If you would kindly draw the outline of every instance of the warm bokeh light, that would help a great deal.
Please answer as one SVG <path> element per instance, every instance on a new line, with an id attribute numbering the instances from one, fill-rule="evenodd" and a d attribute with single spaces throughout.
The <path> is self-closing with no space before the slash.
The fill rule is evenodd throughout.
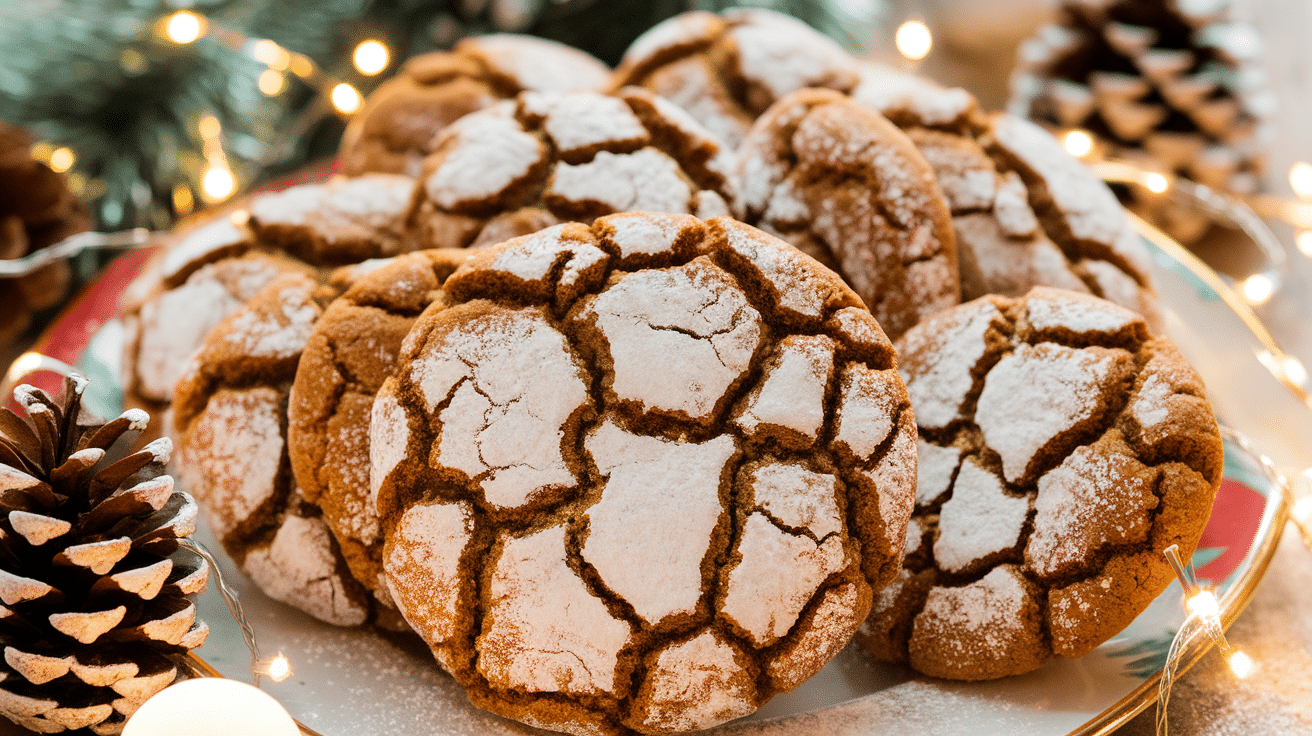
<path id="1" fill-rule="evenodd" d="M 1063 144 L 1066 150 L 1072 155 L 1078 158 L 1082 158 L 1090 154 L 1093 149 L 1093 138 L 1088 132 L 1081 130 L 1071 130 L 1064 135 L 1063 140 Z"/>
<path id="2" fill-rule="evenodd" d="M 340 83 L 333 88 L 331 95 L 331 99 L 334 106 L 338 111 L 344 114 L 353 114 L 359 110 L 363 101 L 359 92 L 352 85 L 345 83 Z"/>
<path id="3" fill-rule="evenodd" d="M 173 188 L 172 195 L 173 208 L 176 214 L 183 215 L 190 213 L 194 209 L 195 203 L 194 196 L 189 185 L 185 184 L 178 184 Z"/>
<path id="4" fill-rule="evenodd" d="M 199 39 L 204 33 L 206 24 L 205 20 L 194 12 L 183 10 L 170 15 L 165 21 L 164 27 L 165 35 L 173 42 L 179 44 L 189 44 Z"/>
<path id="5" fill-rule="evenodd" d="M 1305 367 L 1299 359 L 1293 356 L 1285 356 L 1282 361 L 1282 368 L 1289 381 L 1297 385 L 1302 386 L 1308 381 L 1308 373 Z"/>
<path id="6" fill-rule="evenodd" d="M 259 76 L 257 82 L 258 89 L 265 95 L 271 97 L 275 96 L 281 93 L 285 86 L 285 76 L 280 72 L 273 69 L 266 69 Z"/>
<path id="7" fill-rule="evenodd" d="M 353 56 L 353 62 L 358 71 L 365 75 L 370 76 L 376 75 L 386 69 L 390 61 L 390 55 L 388 49 L 383 43 L 371 39 L 360 43 L 355 49 Z"/>
<path id="8" fill-rule="evenodd" d="M 1312 164 L 1300 161 L 1295 163 L 1291 168 L 1289 174 L 1289 182 L 1295 194 L 1304 199 L 1312 199 Z"/>
<path id="9" fill-rule="evenodd" d="M 1227 661 L 1231 670 L 1235 676 L 1241 679 L 1246 679 L 1256 672 L 1258 668 L 1256 662 L 1248 655 L 1242 651 L 1234 650 L 1227 656 Z"/>
<path id="10" fill-rule="evenodd" d="M 233 172 L 224 164 L 211 164 L 205 171 L 201 180 L 201 195 L 209 203 L 221 202 L 232 196 L 236 190 L 236 181 Z"/>
<path id="11" fill-rule="evenodd" d="M 1296 236 L 1296 242 L 1297 246 L 1302 253 L 1308 257 L 1312 257 L 1312 230 L 1301 230 Z"/>
<path id="12" fill-rule="evenodd" d="M 218 138 L 221 134 L 222 129 L 220 123 L 216 117 L 212 115 L 202 115 L 198 122 L 198 130 L 203 139 L 211 139 Z"/>
<path id="13" fill-rule="evenodd" d="M 896 47 L 903 56 L 911 60 L 921 60 L 928 55 L 932 47 L 932 37 L 929 29 L 924 23 L 918 20 L 912 20 L 903 23 L 896 32 L 895 39 Z"/>
<path id="14" fill-rule="evenodd" d="M 303 79 L 307 79 L 315 73 L 315 68 L 313 62 L 306 56 L 299 54 L 291 54 L 289 57 L 289 65 L 292 72 Z"/>
<path id="15" fill-rule="evenodd" d="M 1256 274 L 1244 280 L 1241 285 L 1241 293 L 1246 302 L 1252 305 L 1260 305 L 1266 303 L 1275 294 L 1275 286 L 1269 277 L 1263 274 Z"/>
<path id="16" fill-rule="evenodd" d="M 291 57 L 290 53 L 274 42 L 266 39 L 262 39 L 250 44 L 250 55 L 257 60 L 278 71 L 284 71 L 288 69 L 291 63 Z"/>
<path id="17" fill-rule="evenodd" d="M 1148 190 L 1158 194 L 1163 193 L 1169 188 L 1169 181 L 1164 175 L 1154 172 L 1150 172 L 1145 175 L 1143 183 Z"/>
<path id="18" fill-rule="evenodd" d="M 72 168 L 76 160 L 74 152 L 69 147 L 60 147 L 51 152 L 49 160 L 49 165 L 52 170 L 62 173 L 67 171 Z"/>

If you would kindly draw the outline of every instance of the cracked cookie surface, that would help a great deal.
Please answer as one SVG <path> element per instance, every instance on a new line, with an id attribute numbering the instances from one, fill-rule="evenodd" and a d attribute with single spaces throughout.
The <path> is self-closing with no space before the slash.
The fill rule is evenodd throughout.
<path id="1" fill-rule="evenodd" d="M 857 82 L 857 63 L 836 42 L 795 18 L 769 10 L 738 8 L 715 14 L 704 11 L 684 12 L 650 28 L 630 45 L 614 75 L 614 86 L 637 85 L 648 89 L 680 106 L 734 150 L 742 143 L 753 121 L 778 99 L 801 88 L 819 87 L 848 92 Z"/>
<path id="2" fill-rule="evenodd" d="M 438 51 L 410 57 L 397 75 L 374 90 L 344 132 L 339 151 L 341 171 L 350 177 L 372 172 L 417 175 L 436 135 L 459 118 L 527 90 L 562 92 L 586 90 L 602 91 L 609 82 L 610 72 L 601 61 L 580 50 L 546 39 L 520 34 L 492 34 L 462 39 L 450 52 Z"/>
<path id="3" fill-rule="evenodd" d="M 704 217 L 726 214 L 733 194 L 729 184 L 730 151 L 683 110 L 646 90 L 630 86 L 610 95 L 595 93 L 526 92 L 458 120 L 434 139 L 432 152 L 424 160 L 420 183 L 407 218 L 410 239 L 429 248 L 482 247 L 566 221 L 588 222 L 607 214 L 637 210 L 693 214 Z"/>
<path id="4" fill-rule="evenodd" d="M 878 658 L 905 663 L 926 674 L 958 680 L 991 679 L 1035 670 L 1053 656 L 1080 657 L 1124 629 L 1174 578 L 1162 551 L 1174 543 L 1187 558 L 1200 540 L 1222 474 L 1222 440 L 1199 377 L 1167 339 L 1152 337 L 1143 319 L 1125 308 L 1085 294 L 1037 286 L 1022 297 L 984 297 L 944 312 L 911 329 L 898 343 L 902 371 L 917 417 L 920 461 L 915 513 L 909 525 L 906 560 L 896 580 L 880 592 L 856 639 Z"/>
<path id="5" fill-rule="evenodd" d="M 1020 297 L 1036 285 L 1095 294 L 1141 314 L 1155 330 L 1159 319 L 1147 250 L 1112 191 L 1044 129 L 1010 114 L 984 115 L 971 95 L 961 88 L 944 88 L 931 80 L 870 62 L 862 62 L 860 83 L 849 93 L 854 101 L 883 113 L 909 136 L 931 166 L 949 205 L 955 232 L 963 301 L 990 294 Z"/>
<path id="6" fill-rule="evenodd" d="M 239 568 L 267 594 L 324 621 L 340 625 L 359 625 L 371 618 L 371 602 L 366 589 L 354 579 L 320 508 L 305 497 L 292 475 L 286 442 L 288 393 L 301 355 L 326 302 L 339 293 L 353 273 L 344 269 L 327 287 L 301 272 L 275 278 L 210 332 L 186 367 L 175 391 L 173 435 L 178 439 L 178 477 L 199 502 L 217 539 Z"/>
<path id="7" fill-rule="evenodd" d="M 314 323 L 298 364 L 287 404 L 287 442 L 289 459 L 302 496 L 322 510 L 324 522 L 332 533 L 355 579 L 371 591 L 383 607 L 395 609 L 381 581 L 382 537 L 375 508 L 369 503 L 368 442 L 370 409 L 382 382 L 393 373 L 404 337 L 422 313 L 443 308 L 441 284 L 469 254 L 464 250 L 421 251 L 391 259 L 360 277 L 342 295 L 329 304 L 322 317 Z"/>
<path id="8" fill-rule="evenodd" d="M 916 480 L 914 421 L 889 341 L 855 294 L 822 265 L 763 232 L 723 217 L 704 222 L 686 214 L 631 213 L 598 218 L 593 225 L 563 224 L 474 253 L 444 284 L 446 307 L 421 318 L 407 337 L 399 369 L 377 393 L 370 426 L 371 488 L 385 539 L 382 562 L 386 584 L 403 615 L 478 705 L 528 724 L 573 733 L 670 733 L 705 728 L 750 713 L 775 694 L 790 690 L 816 672 L 845 644 L 867 613 L 872 595 L 898 571 Z"/>
<path id="9" fill-rule="evenodd" d="M 957 255 L 950 213 L 932 169 L 907 136 L 879 114 L 834 91 L 807 89 L 784 96 L 757 120 L 740 148 L 735 177 L 740 195 L 734 206 L 737 218 L 777 234 L 840 273 L 864 301 L 890 337 L 896 338 L 924 317 L 960 302 Z"/>

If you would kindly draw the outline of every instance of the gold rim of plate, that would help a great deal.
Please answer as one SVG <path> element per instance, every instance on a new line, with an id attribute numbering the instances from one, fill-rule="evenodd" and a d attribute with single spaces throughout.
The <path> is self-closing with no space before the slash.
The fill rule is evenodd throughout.
<path id="1" fill-rule="evenodd" d="M 1227 630 L 1251 601 L 1274 556 L 1290 514 L 1285 480 L 1264 465 L 1262 469 L 1270 482 L 1279 492 L 1269 495 L 1257 533 L 1260 540 L 1253 561 L 1224 593 L 1219 602 L 1222 629 Z M 1132 223 L 1139 234 L 1184 267 L 1216 293 L 1252 334 L 1277 360 L 1286 355 L 1247 304 L 1215 271 L 1165 233 L 1132 214 Z M 1158 670 L 1118 702 L 1071 733 L 1070 736 L 1105 736 L 1126 723 L 1157 701 L 1162 672 Z M 1175 676 L 1184 674 L 1215 646 L 1200 628 L 1185 644 L 1186 655 L 1180 663 Z M 1312 397 L 1281 372 L 1268 367 L 1269 372 L 1305 405 L 1312 409 Z"/>

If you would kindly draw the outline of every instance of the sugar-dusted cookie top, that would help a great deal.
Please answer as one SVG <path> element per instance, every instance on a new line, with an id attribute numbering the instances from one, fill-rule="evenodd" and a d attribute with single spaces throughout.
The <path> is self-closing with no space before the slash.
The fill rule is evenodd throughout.
<path id="1" fill-rule="evenodd" d="M 665 733 L 705 728 L 751 712 L 775 694 L 792 689 L 824 666 L 865 616 L 871 594 L 898 571 L 916 475 L 913 421 L 890 342 L 854 293 L 819 263 L 763 232 L 726 218 L 638 212 L 600 217 L 590 226 L 570 222 L 474 253 L 444 284 L 444 308 L 421 316 L 404 343 L 399 371 L 377 393 L 370 425 L 371 485 L 384 532 L 384 579 L 399 609 L 477 704 L 524 723 L 578 733 Z"/>
<path id="2" fill-rule="evenodd" d="M 863 300 L 888 334 L 894 339 L 926 316 L 960 302 L 957 256 L 950 212 L 930 166 L 905 134 L 880 114 L 831 90 L 807 89 L 785 95 L 758 119 L 739 148 L 735 179 L 739 194 L 734 213 L 742 220 L 778 234 L 841 274 Z"/>
<path id="3" fill-rule="evenodd" d="M 423 174 L 407 223 L 413 239 L 429 248 L 489 245 L 564 221 L 588 222 L 605 214 L 635 210 L 695 214 L 706 217 L 728 213 L 730 156 L 720 143 L 684 111 L 645 90 L 626 87 L 615 94 L 527 92 L 451 124 L 434 142 L 433 152 L 424 161 Z"/>
<path id="4" fill-rule="evenodd" d="M 429 52 L 409 59 L 396 77 L 382 84 L 368 96 L 361 111 L 355 115 L 343 136 L 339 152 L 342 171 L 350 177 L 370 172 L 399 173 L 418 176 L 422 160 L 430 151 L 435 135 L 460 117 L 527 90 L 555 92 L 601 91 L 609 84 L 610 73 L 606 66 L 589 54 L 550 40 L 519 34 L 496 34 L 462 39 L 451 52 Z"/>
<path id="5" fill-rule="evenodd" d="M 987 296 L 939 314 L 912 329 L 898 342 L 900 365 L 916 415 L 919 433 L 919 479 L 906 560 L 898 578 L 876 597 L 874 610 L 858 637 L 878 658 L 907 663 L 925 674 L 960 680 L 989 679 L 1031 671 L 1053 656 L 1080 657 L 1122 630 L 1169 584 L 1173 575 L 1162 551 L 1176 543 L 1187 559 L 1198 543 L 1222 474 L 1222 440 L 1199 377 L 1167 339 L 1151 337 L 1143 318 L 1116 304 L 1079 293 L 1037 286 L 1021 298 Z"/>
<path id="6" fill-rule="evenodd" d="M 223 549 L 266 594 L 330 623 L 356 626 L 371 618 L 371 603 L 366 589 L 353 578 L 320 509 L 304 497 L 291 474 L 286 441 L 287 395 L 300 356 L 325 304 L 340 289 L 325 287 L 304 274 L 289 274 L 273 280 L 211 331 L 186 367 L 176 389 L 173 420 L 178 447 L 178 475 L 188 491 L 197 499 Z"/>
<path id="7" fill-rule="evenodd" d="M 124 293 L 119 312 L 126 331 L 121 379 L 126 402 L 160 415 L 167 408 L 183 365 L 220 320 L 237 310 L 261 288 L 279 275 L 298 273 L 314 278 L 325 278 L 331 267 L 391 256 L 410 249 L 402 240 L 405 216 L 416 181 L 400 175 L 372 174 L 352 179 L 341 178 L 254 195 L 236 213 L 224 213 L 166 242 Z"/>
<path id="8" fill-rule="evenodd" d="M 442 284 L 467 256 L 468 250 L 419 251 L 393 259 L 357 279 L 348 290 L 330 304 L 311 331 L 297 367 L 287 407 L 287 440 L 289 459 L 302 496 L 322 510 L 324 522 L 334 536 L 355 578 L 378 596 L 380 604 L 392 606 L 381 582 L 382 537 L 375 508 L 369 502 L 369 418 L 374 396 L 394 370 L 403 339 L 423 311 L 442 308 Z"/>
<path id="9" fill-rule="evenodd" d="M 882 112 L 906 132 L 930 164 L 950 207 L 956 238 L 963 300 L 970 300 L 986 294 L 1021 296 L 1033 286 L 1047 286 L 1095 294 L 1145 315 L 1152 327 L 1158 318 L 1147 250 L 1112 191 L 1085 166 L 1066 152 L 1051 134 L 1021 118 L 1006 114 L 984 115 L 968 92 L 958 88 L 945 88 L 930 80 L 869 62 L 862 64 L 861 81 L 851 93 L 852 100 Z"/>
<path id="10" fill-rule="evenodd" d="M 315 265 L 332 266 L 397 255 L 409 249 L 403 241 L 404 220 L 416 183 L 412 177 L 390 174 L 369 174 L 354 178 L 338 177 L 322 184 L 307 184 L 253 198 L 248 208 L 249 218 L 247 226 L 256 240 L 265 247 L 284 252 Z"/>
<path id="11" fill-rule="evenodd" d="M 641 85 L 679 105 L 733 149 L 741 143 L 755 118 L 781 97 L 802 88 L 821 87 L 846 92 L 854 88 L 858 78 L 856 61 L 835 42 L 795 18 L 768 10 L 738 8 L 717 15 L 703 11 L 685 12 L 654 26 L 632 43 L 614 74 L 614 86 Z"/>

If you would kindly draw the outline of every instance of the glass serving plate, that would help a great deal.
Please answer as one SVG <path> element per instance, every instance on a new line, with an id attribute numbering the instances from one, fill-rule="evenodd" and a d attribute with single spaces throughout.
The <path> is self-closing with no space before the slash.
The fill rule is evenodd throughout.
<path id="1" fill-rule="evenodd" d="M 1108 733 L 1156 701 L 1159 677 L 1172 639 L 1184 619 L 1179 585 L 1174 583 L 1121 634 L 1079 660 L 1056 659 L 1028 675 L 981 683 L 957 683 L 924 677 L 902 667 L 870 661 L 850 646 L 819 674 L 793 692 L 778 696 L 749 718 L 711 731 L 719 734 L 874 736 L 910 733 L 1088 735 Z M 1202 374 L 1220 421 L 1238 433 L 1227 443 L 1225 477 L 1194 562 L 1200 579 L 1217 586 L 1225 626 L 1245 608 L 1273 555 L 1288 514 L 1285 497 L 1269 462 L 1254 447 L 1288 470 L 1312 466 L 1312 413 L 1278 376 L 1278 350 L 1238 297 L 1212 272 L 1166 237 L 1137 221 L 1152 254 L 1167 332 Z M 217 555 L 224 577 L 237 590 L 265 656 L 281 651 L 291 662 L 295 673 L 283 683 L 264 682 L 262 687 L 280 701 L 310 734 L 372 736 L 407 733 L 439 735 L 540 733 L 470 706 L 458 684 L 439 670 L 418 638 L 327 625 L 265 596 L 237 571 L 203 524 L 196 537 Z M 117 378 L 122 331 L 113 317 L 119 293 L 144 262 L 144 255 L 134 253 L 116 262 L 70 306 L 35 349 L 76 366 L 93 378 L 90 407 L 109 416 L 120 411 Z M 195 663 L 200 672 L 250 681 L 250 658 L 240 632 L 213 584 L 199 599 L 199 613 L 212 630 Z M 1201 641 L 1182 663 L 1187 668 L 1208 649 Z M 59 386 L 54 376 L 37 376 L 34 382 L 53 391 Z"/>

